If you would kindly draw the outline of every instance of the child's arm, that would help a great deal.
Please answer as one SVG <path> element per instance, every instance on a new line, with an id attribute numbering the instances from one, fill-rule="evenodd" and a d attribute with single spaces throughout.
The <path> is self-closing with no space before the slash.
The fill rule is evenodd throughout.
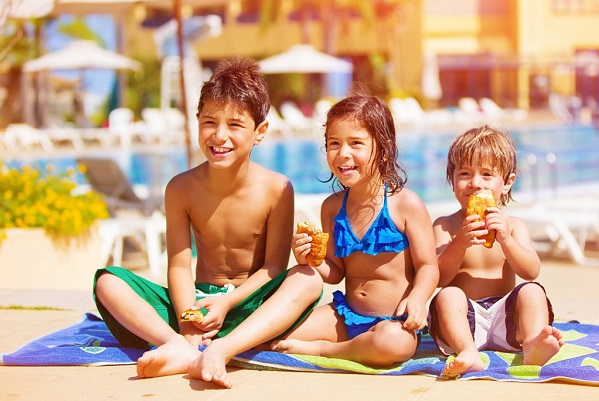
<path id="1" fill-rule="evenodd" d="M 459 227 L 455 231 L 453 227 L 456 225 L 456 220 L 461 218 L 459 212 L 449 216 L 443 216 L 436 219 L 433 225 L 438 264 L 440 274 L 438 287 L 445 287 L 454 279 L 460 268 L 467 249 L 473 245 L 478 245 L 482 244 L 486 241 L 480 238 L 487 233 L 484 221 L 478 221 L 478 215 L 468 216 L 459 222 Z M 451 235 L 454 231 L 456 235 Z"/>
<path id="2" fill-rule="evenodd" d="M 431 218 L 425 206 L 417 195 L 411 192 L 405 194 L 406 201 L 402 201 L 402 209 L 405 216 L 405 230 L 409 243 L 409 249 L 415 274 L 411 292 L 400 303 L 397 310 L 397 316 L 408 313 L 408 317 L 403 326 L 409 330 L 415 330 L 423 328 L 426 323 L 428 312 L 426 305 L 427 301 L 431 297 L 437 286 L 439 277 L 439 271 L 435 254 L 434 241 Z"/>
<path id="3" fill-rule="evenodd" d="M 321 223 L 324 232 L 329 233 L 329 239 L 327 245 L 327 251 L 326 256 L 322 264 L 314 268 L 321 276 L 326 284 L 337 284 L 341 282 L 345 275 L 345 271 L 342 258 L 334 257 L 335 249 L 334 226 L 333 218 L 336 212 L 334 203 L 326 199 L 321 206 Z M 310 250 L 310 241 L 307 234 L 296 234 L 293 238 L 292 249 L 295 257 L 298 264 L 307 264 L 306 256 Z"/>
<path id="4" fill-rule="evenodd" d="M 541 264 L 539 256 L 533 248 L 528 228 L 523 221 L 515 217 L 509 217 L 502 213 L 500 209 L 496 208 L 488 208 L 488 213 L 486 217 L 486 223 L 489 230 L 493 229 L 496 230 L 496 240 L 501 246 L 506 258 L 506 261 L 513 271 L 521 278 L 525 280 L 533 280 L 539 276 Z"/>
<path id="5" fill-rule="evenodd" d="M 169 293 L 177 316 L 195 303 L 195 288 L 192 267 L 190 220 L 184 203 L 186 183 L 180 177 L 171 180 L 165 191 L 165 207 L 167 227 L 166 246 L 167 246 L 168 262 L 167 276 Z M 193 345 L 200 345 L 202 332 L 190 322 L 179 322 L 181 332 Z"/>

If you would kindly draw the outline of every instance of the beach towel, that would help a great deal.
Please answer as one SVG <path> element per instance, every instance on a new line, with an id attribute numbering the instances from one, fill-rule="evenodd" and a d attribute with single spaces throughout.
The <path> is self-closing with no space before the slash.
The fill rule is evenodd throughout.
<path id="1" fill-rule="evenodd" d="M 522 354 L 490 351 L 480 352 L 485 364 L 485 370 L 462 375 L 458 380 L 486 379 L 501 381 L 532 382 L 562 381 L 572 383 L 599 386 L 599 326 L 577 323 L 554 323 L 562 332 L 566 342 L 562 349 L 543 367 L 522 365 Z M 13 353 L 2 355 L 0 361 L 3 365 L 18 366 L 99 365 L 133 364 L 144 351 L 121 347 L 111 334 L 102 320 L 93 314 L 86 314 L 79 323 L 32 341 Z M 375 369 L 350 361 L 331 358 L 297 355 L 290 355 L 267 351 L 246 351 L 235 357 L 229 364 L 249 369 L 270 370 L 350 373 L 388 375 L 420 374 L 439 377 L 446 362 L 446 358 L 438 353 L 430 336 L 424 335 L 414 358 L 388 369 Z"/>

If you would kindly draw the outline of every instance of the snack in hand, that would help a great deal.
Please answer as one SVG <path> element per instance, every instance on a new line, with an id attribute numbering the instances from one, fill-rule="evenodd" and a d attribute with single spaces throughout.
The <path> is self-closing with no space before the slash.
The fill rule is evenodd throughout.
<path id="1" fill-rule="evenodd" d="M 322 263 L 326 255 L 328 239 L 330 234 L 322 232 L 314 223 L 310 224 L 306 223 L 298 223 L 297 233 L 307 233 L 312 239 L 310 252 L 307 256 L 308 264 L 312 267 L 317 267 Z"/>
<path id="2" fill-rule="evenodd" d="M 181 320 L 184 321 L 188 321 L 195 322 L 199 323 L 203 321 L 204 315 L 204 314 L 201 310 L 195 309 L 190 309 L 183 311 L 181 314 Z"/>
<path id="3" fill-rule="evenodd" d="M 484 217 L 486 213 L 486 209 L 489 207 L 496 207 L 496 202 L 491 190 L 484 190 L 477 194 L 473 194 L 469 196 L 467 211 L 468 216 L 476 214 L 480 217 L 479 221 L 484 221 Z M 489 233 L 483 237 L 481 237 L 487 241 L 483 245 L 487 248 L 491 248 L 495 240 L 496 233 L 495 230 L 489 230 Z"/>

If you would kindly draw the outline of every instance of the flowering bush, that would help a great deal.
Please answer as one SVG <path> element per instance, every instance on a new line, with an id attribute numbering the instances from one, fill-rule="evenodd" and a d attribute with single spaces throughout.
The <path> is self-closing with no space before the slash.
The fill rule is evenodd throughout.
<path id="1" fill-rule="evenodd" d="M 79 194 L 75 194 L 76 183 L 74 179 L 76 172 L 72 167 L 66 173 L 55 174 L 54 165 L 48 164 L 45 171 L 27 166 L 21 169 L 9 168 L 0 162 L 0 242 L 4 233 L 4 229 L 13 228 L 43 228 L 49 235 L 56 237 L 75 236 L 86 233 L 96 220 L 109 217 L 108 208 L 102 196 L 94 191 Z"/>

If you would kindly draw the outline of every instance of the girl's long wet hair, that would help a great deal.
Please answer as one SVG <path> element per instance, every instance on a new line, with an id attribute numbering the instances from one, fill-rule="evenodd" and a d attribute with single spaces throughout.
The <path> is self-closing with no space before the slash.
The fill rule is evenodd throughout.
<path id="1" fill-rule="evenodd" d="M 333 105 L 327 114 L 327 120 L 325 126 L 325 150 L 327 141 L 327 133 L 330 126 L 336 121 L 347 120 L 356 124 L 358 128 L 364 128 L 374 140 L 374 161 L 373 165 L 378 169 L 381 179 L 388 187 L 388 193 L 393 194 L 401 190 L 407 182 L 407 174 L 397 161 L 398 153 L 395 127 L 392 115 L 386 103 L 378 97 L 359 93 L 350 96 Z M 346 189 L 337 179 L 332 172 L 331 176 L 324 182 L 332 181 L 332 188 Z"/>

